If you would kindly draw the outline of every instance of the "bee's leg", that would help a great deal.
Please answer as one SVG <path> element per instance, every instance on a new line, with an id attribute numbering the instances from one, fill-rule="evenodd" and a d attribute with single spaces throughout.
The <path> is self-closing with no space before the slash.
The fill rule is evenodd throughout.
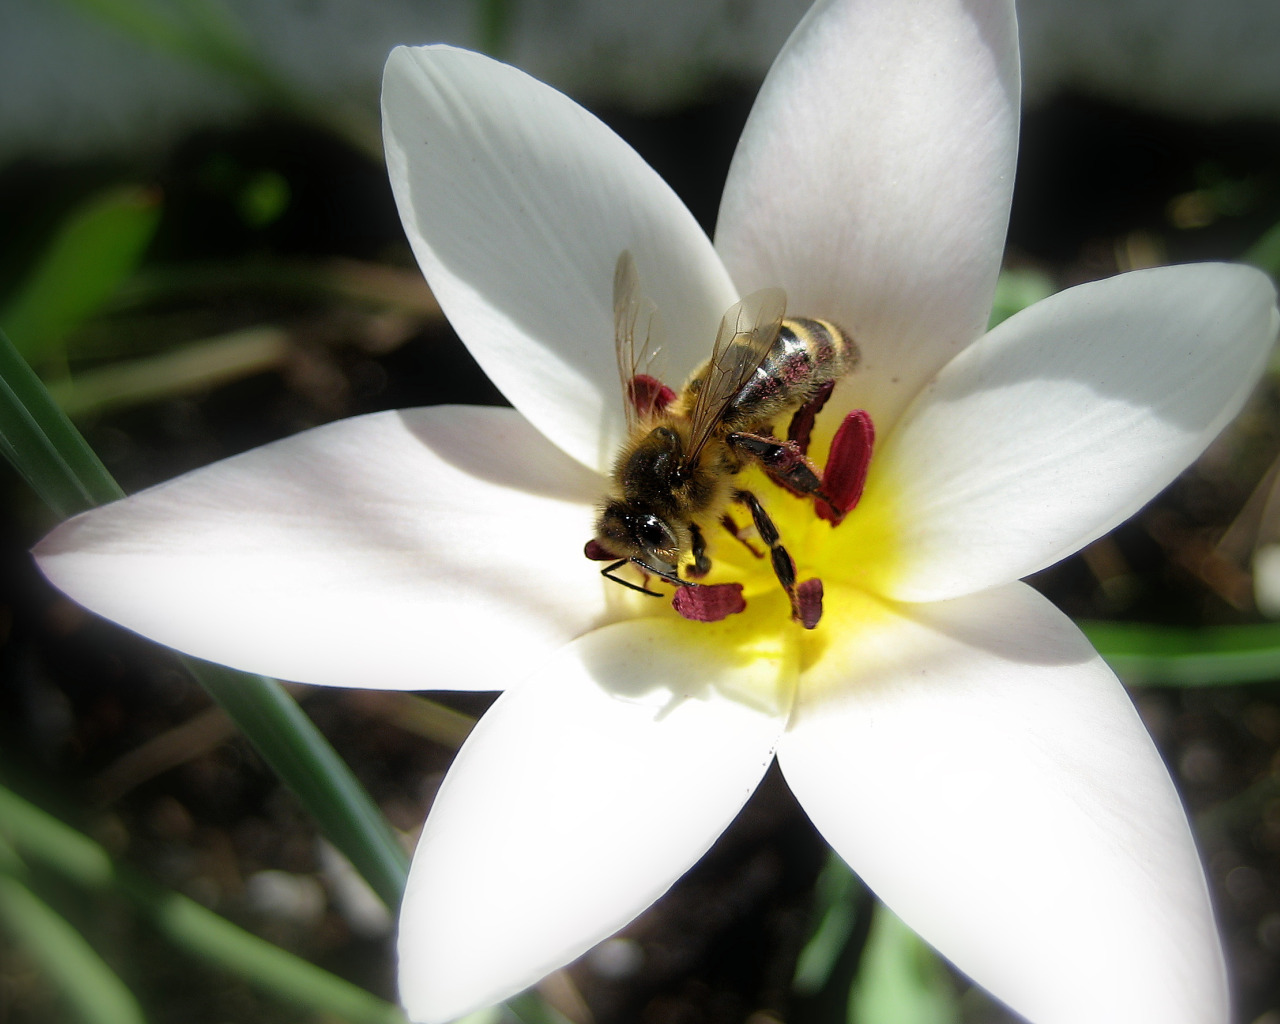
<path id="1" fill-rule="evenodd" d="M 711 563 L 706 553 L 706 542 L 701 530 L 696 524 L 690 524 L 691 536 L 691 546 L 693 558 L 693 564 L 687 571 L 688 576 L 699 579 L 707 575 L 711 568 Z"/>
<path id="2" fill-rule="evenodd" d="M 813 397 L 796 411 L 791 420 L 788 430 L 788 439 L 795 444 L 802 455 L 807 455 L 811 432 L 817 415 L 825 405 L 835 386 L 835 381 L 829 381 L 819 387 Z"/>
<path id="3" fill-rule="evenodd" d="M 820 498 L 824 496 L 821 489 L 822 483 L 815 466 L 803 453 L 794 441 L 783 441 L 767 435 L 738 432 L 727 435 L 726 440 L 739 455 L 758 462 L 776 483 L 800 497 L 815 496 Z"/>
<path id="4" fill-rule="evenodd" d="M 790 600 L 793 619 L 808 629 L 813 629 L 821 618 L 823 590 L 821 580 L 814 578 L 797 583 L 795 562 L 780 542 L 780 537 L 775 525 L 755 496 L 750 491 L 740 490 L 733 495 L 735 500 L 745 505 L 750 512 L 758 534 L 770 551 L 771 560 L 775 574 Z"/>
<path id="5" fill-rule="evenodd" d="M 756 558 L 763 558 L 763 553 L 756 548 L 745 535 L 744 528 L 739 527 L 731 515 L 725 513 L 720 520 L 721 525 Z"/>

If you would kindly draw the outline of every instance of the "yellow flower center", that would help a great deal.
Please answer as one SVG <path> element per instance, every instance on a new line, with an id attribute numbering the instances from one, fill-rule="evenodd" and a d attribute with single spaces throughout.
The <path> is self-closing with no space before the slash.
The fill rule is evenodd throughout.
<path id="1" fill-rule="evenodd" d="M 682 619 L 665 599 L 661 602 L 631 593 L 616 593 L 636 614 L 666 618 L 670 642 L 713 647 L 720 656 L 741 662 L 742 671 L 733 673 L 740 691 L 731 696 L 764 706 L 789 706 L 799 674 L 818 659 L 834 637 L 846 642 L 851 633 L 873 628 L 892 613 L 881 595 L 900 565 L 892 474 L 882 461 L 873 456 L 863 498 L 838 526 L 817 517 L 813 497 L 800 498 L 778 487 L 759 467 L 747 467 L 738 478 L 739 486 L 754 493 L 776 525 L 781 543 L 795 560 L 797 581 L 820 578 L 824 587 L 823 614 L 816 628 L 808 631 L 792 619 L 790 603 L 773 570 L 767 550 L 751 527 L 750 515 L 738 504 L 729 509 L 747 544 L 719 526 L 705 531 L 711 572 L 699 582 L 711 585 L 734 583 L 742 585 L 746 609 L 715 623 Z M 817 465 L 823 465 L 826 444 L 812 451 Z"/>

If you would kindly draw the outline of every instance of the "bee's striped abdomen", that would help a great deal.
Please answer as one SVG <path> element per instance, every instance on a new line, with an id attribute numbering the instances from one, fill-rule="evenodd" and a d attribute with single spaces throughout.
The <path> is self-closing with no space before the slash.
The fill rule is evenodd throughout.
<path id="1" fill-rule="evenodd" d="M 858 349 L 852 338 L 837 326 L 827 321 L 803 318 L 784 319 L 774 344 L 759 367 L 735 400 L 725 420 L 732 429 L 742 429 L 746 423 L 767 421 L 808 401 L 822 385 L 837 379 L 854 370 L 859 358 Z"/>

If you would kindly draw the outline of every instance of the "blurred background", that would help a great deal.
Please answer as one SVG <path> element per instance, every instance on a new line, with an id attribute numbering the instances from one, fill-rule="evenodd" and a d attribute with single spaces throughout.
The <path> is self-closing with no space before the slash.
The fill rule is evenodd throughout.
<path id="1" fill-rule="evenodd" d="M 666 177 L 709 231 L 733 147 L 761 77 L 806 5 L 802 0 L 653 0 L 642 13 L 620 0 L 5 0 L 0 9 L 0 324 L 128 492 L 327 420 L 375 410 L 445 402 L 501 403 L 439 313 L 407 250 L 381 163 L 376 99 L 383 60 L 393 44 L 446 41 L 487 51 L 560 86 L 604 118 Z M 293 799 L 170 655 L 91 617 L 43 584 L 25 552 L 54 519 L 7 464 L 0 467 L 0 783 L 90 838 L 149 885 L 179 893 L 383 998 L 394 1000 L 389 917 Z M 1027 108 L 999 315 L 1066 286 L 1137 267 L 1205 259 L 1248 259 L 1275 275 L 1280 264 L 1280 11 L 1273 0 L 1025 0 L 1019 5 Z M 1247 410 L 1195 467 L 1132 522 L 1032 581 L 1089 630 L 1126 680 L 1187 801 L 1210 872 L 1242 1024 L 1280 1024 L 1280 631 L 1280 584 L 1269 579 L 1280 528 L 1280 405 L 1269 374 Z M 908 944 L 902 984 L 850 980 L 879 954 L 867 897 L 828 855 L 780 780 L 772 776 L 709 856 L 628 930 L 543 987 L 542 1013 L 574 1022 L 996 1022 L 1012 1018 Z M 0 1024 L 106 1019 L 199 1024 L 356 1019 L 303 1005 L 179 945 L 124 895 L 35 868 L 30 888 L 83 938 L 135 1001 L 119 1018 L 92 1016 L 0 897 Z M 480 697 L 449 698 L 455 717 L 405 695 L 296 689 L 295 694 L 410 844 Z"/>

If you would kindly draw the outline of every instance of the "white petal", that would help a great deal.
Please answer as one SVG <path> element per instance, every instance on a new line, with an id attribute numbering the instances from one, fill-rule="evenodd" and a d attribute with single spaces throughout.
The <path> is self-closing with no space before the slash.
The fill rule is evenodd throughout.
<path id="1" fill-rule="evenodd" d="M 1261 272 L 1241 266 L 1203 264 L 1134 272 L 1061 292 L 1009 319 L 953 361 L 919 397 L 876 458 L 864 502 L 891 503 L 900 560 L 877 586 L 895 599 L 932 600 L 968 593 L 1030 574 L 1072 553 L 1135 513 L 1191 463 L 1239 410 L 1262 370 L 1278 326 L 1274 287 Z"/>
<path id="2" fill-rule="evenodd" d="M 548 443 L 511 409 L 439 407 L 377 414 L 334 423 L 215 464 L 62 524 L 34 550 L 40 566 L 54 584 L 91 609 L 152 639 L 197 656 L 272 676 L 318 684 L 409 689 L 499 689 L 528 673 L 531 661 L 603 622 L 605 604 L 597 567 L 581 554 L 601 480 Z"/>
<path id="3" fill-rule="evenodd" d="M 1004 243 L 1016 157 L 1019 105 L 1017 37 L 1012 0 L 827 0 L 814 6 L 781 53 L 762 88 L 733 161 L 719 215 L 715 244 L 743 292 L 772 284 L 786 288 L 791 312 L 832 319 L 853 333 L 863 352 L 863 365 L 832 401 L 868 409 L 883 433 L 926 380 L 958 350 L 978 337 L 986 325 Z"/>
<path id="4" fill-rule="evenodd" d="M 1252 563 L 1255 604 L 1262 615 L 1272 619 L 1280 618 L 1280 544 L 1268 543 L 1259 547 L 1254 554 Z"/>
<path id="5" fill-rule="evenodd" d="M 615 624 L 583 638 L 554 656 L 530 682 L 501 696 L 468 738 L 435 800 L 416 853 L 402 910 L 399 947 L 401 1000 L 414 1021 L 442 1022 L 513 995 L 617 930 L 649 905 L 704 853 L 737 813 L 765 772 L 786 717 L 726 695 L 731 688 L 751 683 L 770 694 L 795 663 L 765 658 L 740 665 L 680 623 L 651 619 Z"/>
<path id="6" fill-rule="evenodd" d="M 883 610 L 861 633 L 848 636 L 803 681 L 794 722 L 778 746 L 781 769 L 821 832 L 892 910 L 971 977 L 1035 1024 L 1127 1024 L 1226 1024 L 1225 974 L 1204 878 L 1177 794 L 1150 739 L 1117 680 L 1065 617 L 1029 588 L 1017 583 L 993 591 L 934 605 Z"/>
<path id="7" fill-rule="evenodd" d="M 656 303 L 666 327 L 665 364 L 679 379 L 709 354 L 720 318 L 738 297 L 709 241 L 682 203 L 654 171 L 603 123 L 560 93 L 517 70 L 477 54 L 446 47 L 398 48 L 388 60 L 383 83 L 384 136 L 390 177 L 405 228 L 419 262 L 444 311 L 481 366 L 512 403 L 541 431 L 585 465 L 604 468 L 622 437 L 623 414 L 614 353 L 613 278 L 618 257 L 625 248 L 634 254 L 643 290 Z"/>

